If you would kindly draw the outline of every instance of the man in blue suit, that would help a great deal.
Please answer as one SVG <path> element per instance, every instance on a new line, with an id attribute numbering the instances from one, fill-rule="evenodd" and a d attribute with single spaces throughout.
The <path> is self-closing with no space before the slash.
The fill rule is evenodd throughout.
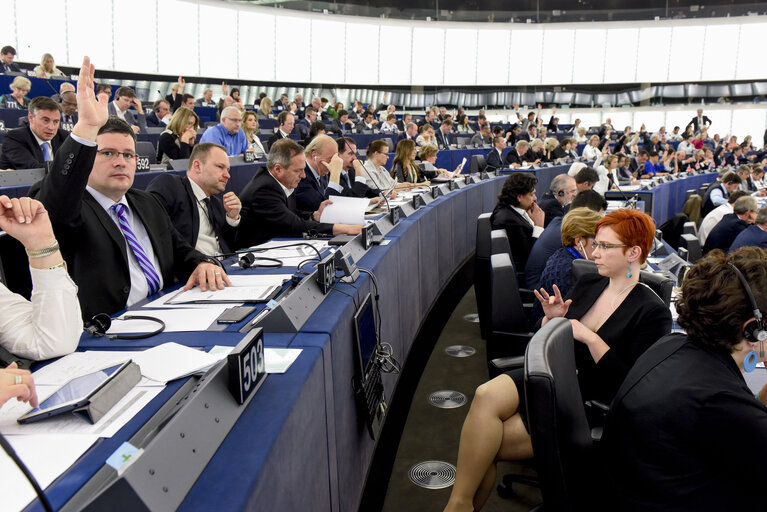
<path id="1" fill-rule="evenodd" d="M 738 199 L 733 205 L 733 213 L 725 215 L 708 236 L 703 251 L 704 255 L 714 249 L 720 249 L 725 252 L 729 251 L 735 239 L 740 233 L 749 227 L 756 219 L 757 213 L 757 203 L 754 197 L 749 196 L 745 196 Z"/>
<path id="2" fill-rule="evenodd" d="M 767 206 L 758 210 L 755 223 L 749 226 L 738 235 L 730 247 L 730 253 L 744 246 L 755 246 L 763 249 L 767 249 Z"/>
<path id="3" fill-rule="evenodd" d="M 504 167 L 503 152 L 506 146 L 506 139 L 502 136 L 496 136 L 494 139 L 494 148 L 486 155 L 486 161 L 488 170 L 492 170 L 499 169 Z"/>

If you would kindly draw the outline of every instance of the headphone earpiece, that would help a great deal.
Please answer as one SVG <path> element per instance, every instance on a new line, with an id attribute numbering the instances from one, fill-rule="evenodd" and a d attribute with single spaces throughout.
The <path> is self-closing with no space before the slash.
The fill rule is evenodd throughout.
<path id="1" fill-rule="evenodd" d="M 562 197 L 566 194 L 565 193 L 563 190 L 561 190 L 557 192 L 557 196 Z"/>
<path id="2" fill-rule="evenodd" d="M 754 343 L 762 343 L 767 340 L 767 329 L 764 322 L 762 314 L 757 304 L 751 288 L 740 270 L 733 264 L 733 263 L 729 262 L 727 264 L 735 273 L 742 285 L 745 291 L 754 314 L 754 318 L 745 323 L 743 330 L 743 337 L 748 341 Z M 763 350 L 760 350 L 760 356 L 764 356 Z"/>

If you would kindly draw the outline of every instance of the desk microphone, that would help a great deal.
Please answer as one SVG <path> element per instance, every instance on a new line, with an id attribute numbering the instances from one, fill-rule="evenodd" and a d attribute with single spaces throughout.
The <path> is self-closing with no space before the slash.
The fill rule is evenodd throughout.
<path id="1" fill-rule="evenodd" d="M 379 194 L 379 196 L 381 196 L 385 202 L 387 209 L 387 211 L 390 211 L 390 208 L 388 200 L 383 190 L 379 189 L 378 188 Z M 369 171 L 365 167 L 363 163 L 362 167 L 364 171 L 367 175 L 371 182 L 375 184 L 375 179 L 374 181 Z M 395 183 L 395 188 L 396 186 L 396 181 Z"/>
<path id="2" fill-rule="evenodd" d="M 628 203 L 629 199 L 626 195 L 624 191 L 622 190 L 610 171 L 608 169 L 607 174 L 608 180 L 614 185 L 620 193 L 626 203 Z"/>

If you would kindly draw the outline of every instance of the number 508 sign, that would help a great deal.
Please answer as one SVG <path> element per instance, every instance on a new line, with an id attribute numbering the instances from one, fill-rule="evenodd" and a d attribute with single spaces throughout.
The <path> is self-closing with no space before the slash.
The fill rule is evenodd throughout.
<path id="1" fill-rule="evenodd" d="M 243 339 L 228 356 L 229 380 L 229 387 L 230 391 L 239 404 L 243 404 L 253 392 L 257 390 L 266 378 L 263 341 L 263 328 L 253 328 Z"/>

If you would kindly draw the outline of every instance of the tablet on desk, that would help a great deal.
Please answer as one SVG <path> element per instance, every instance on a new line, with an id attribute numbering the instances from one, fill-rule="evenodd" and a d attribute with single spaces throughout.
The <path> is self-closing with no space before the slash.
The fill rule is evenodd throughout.
<path id="1" fill-rule="evenodd" d="M 88 404 L 91 397 L 110 382 L 132 362 L 129 360 L 122 363 L 88 374 L 74 378 L 69 381 L 47 398 L 40 403 L 38 407 L 31 410 L 17 419 L 18 423 L 30 423 L 61 414 L 73 411 Z"/>

